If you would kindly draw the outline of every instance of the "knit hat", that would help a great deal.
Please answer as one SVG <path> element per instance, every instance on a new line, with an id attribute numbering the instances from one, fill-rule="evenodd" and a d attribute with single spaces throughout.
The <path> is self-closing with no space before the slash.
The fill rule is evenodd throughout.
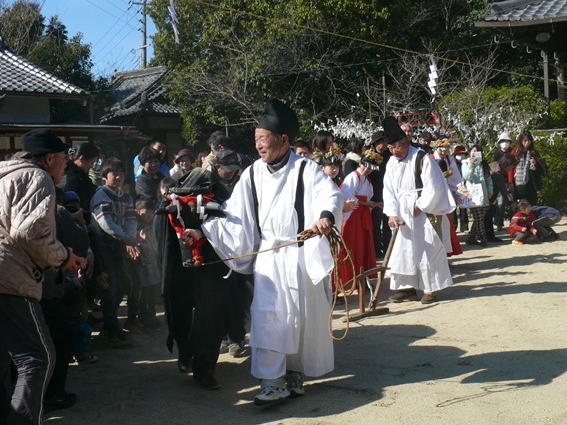
<path id="1" fill-rule="evenodd" d="M 267 103 L 262 113 L 258 119 L 258 124 L 255 128 L 265 129 L 277 134 L 287 134 L 291 142 L 293 142 L 299 133 L 299 123 L 296 113 L 288 106 L 276 99 L 270 99 Z"/>
<path id="2" fill-rule="evenodd" d="M 182 148 L 184 149 L 179 150 L 175 156 L 174 161 L 174 163 L 178 164 L 179 163 L 179 159 L 183 157 L 183 156 L 187 156 L 191 159 L 189 160 L 192 161 L 194 160 L 194 156 L 191 150 L 186 148 Z"/>
<path id="3" fill-rule="evenodd" d="M 393 116 L 389 116 L 384 119 L 382 124 L 386 138 L 389 144 L 393 144 L 399 141 L 403 140 L 407 140 L 407 136 L 405 132 L 400 127 L 397 120 Z"/>
<path id="4" fill-rule="evenodd" d="M 49 153 L 55 153 L 67 151 L 70 146 L 60 140 L 54 133 L 47 129 L 34 129 L 24 134 L 21 139 L 22 150 L 28 152 L 34 156 L 40 156 Z"/>
<path id="5" fill-rule="evenodd" d="M 67 191 L 65 192 L 64 193 L 64 203 L 66 204 L 72 202 L 80 202 L 80 199 L 78 195 L 75 191 Z"/>

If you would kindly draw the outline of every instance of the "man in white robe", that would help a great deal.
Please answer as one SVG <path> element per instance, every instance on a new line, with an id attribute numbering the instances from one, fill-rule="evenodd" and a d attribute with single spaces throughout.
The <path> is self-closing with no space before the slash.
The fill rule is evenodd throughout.
<path id="1" fill-rule="evenodd" d="M 298 233 L 309 227 L 320 235 L 327 235 L 334 225 L 340 228 L 343 198 L 337 186 L 325 175 L 317 164 L 290 151 L 300 126 L 295 112 L 278 100 L 270 100 L 260 118 L 255 133 L 255 146 L 261 158 L 244 171 L 231 196 L 224 206 L 227 217 L 210 219 L 202 225 L 203 231 L 221 258 L 228 258 L 276 247 L 281 248 L 226 262 L 235 272 L 254 274 L 254 295 L 251 307 L 251 327 L 249 344 L 252 349 L 252 375 L 260 379 L 261 389 L 255 400 L 255 405 L 264 406 L 285 398 L 304 394 L 303 375 L 318 376 L 334 370 L 333 346 L 328 327 L 330 308 L 329 279 L 325 279 L 333 268 L 327 238 L 315 237 L 300 245 L 281 246 L 297 238 Z"/>
<path id="2" fill-rule="evenodd" d="M 416 290 L 423 291 L 422 303 L 427 304 L 436 301 L 436 292 L 452 284 L 452 279 L 444 246 L 429 220 L 426 214 L 435 215 L 447 214 L 454 210 L 455 204 L 441 169 L 429 155 L 418 155 L 418 150 L 410 144 L 394 117 L 387 117 L 384 121 L 383 125 L 392 155 L 386 168 L 383 196 L 384 202 L 384 212 L 388 217 L 388 225 L 398 232 L 393 248 L 389 265 L 391 273 L 391 289 L 398 291 L 390 299 L 395 302 L 418 299 Z M 417 169 L 422 183 L 422 189 L 417 185 L 416 160 L 422 160 Z"/>

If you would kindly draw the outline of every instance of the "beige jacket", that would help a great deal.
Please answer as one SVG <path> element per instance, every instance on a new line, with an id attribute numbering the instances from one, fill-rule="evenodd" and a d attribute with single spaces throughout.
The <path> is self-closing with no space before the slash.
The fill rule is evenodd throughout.
<path id="1" fill-rule="evenodd" d="M 42 292 L 43 270 L 52 267 L 60 267 L 68 261 L 70 251 L 56 239 L 55 188 L 52 180 L 48 173 L 30 161 L 19 159 L 0 162 L 0 294 L 20 296 L 37 300 L 41 300 Z"/>

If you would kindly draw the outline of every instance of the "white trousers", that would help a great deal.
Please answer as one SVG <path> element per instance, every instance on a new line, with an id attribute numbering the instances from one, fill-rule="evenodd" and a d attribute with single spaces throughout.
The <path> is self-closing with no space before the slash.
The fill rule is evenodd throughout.
<path id="1" fill-rule="evenodd" d="M 252 347 L 251 372 L 253 376 L 259 379 L 277 379 L 282 377 L 286 374 L 286 370 L 290 370 L 303 373 L 298 354 L 288 355 L 270 350 Z"/>

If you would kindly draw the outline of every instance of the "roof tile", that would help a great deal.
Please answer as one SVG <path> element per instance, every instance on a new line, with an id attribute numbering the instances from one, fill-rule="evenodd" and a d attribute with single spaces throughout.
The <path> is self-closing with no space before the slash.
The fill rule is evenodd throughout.
<path id="1" fill-rule="evenodd" d="M 84 96 L 89 94 L 87 91 L 65 81 L 41 69 L 30 62 L 19 56 L 14 53 L 0 41 L 0 92 L 9 93 L 18 93 L 25 94 L 36 93 L 56 95 L 72 95 Z"/>
<path id="2" fill-rule="evenodd" d="M 567 16 L 567 0 L 508 0 L 495 3 L 491 3 L 490 6 L 492 13 L 485 17 L 485 21 L 520 21 L 541 20 Z"/>
<path id="3" fill-rule="evenodd" d="M 167 114 L 179 114 L 179 109 L 169 103 L 165 96 L 166 89 L 164 85 L 165 78 L 168 72 L 166 66 L 158 66 L 156 67 L 146 68 L 133 71 L 118 73 L 114 76 L 112 85 L 115 97 L 117 101 L 110 109 L 110 113 L 102 118 L 101 122 L 107 121 L 115 117 L 132 115 L 142 111 Z"/>

